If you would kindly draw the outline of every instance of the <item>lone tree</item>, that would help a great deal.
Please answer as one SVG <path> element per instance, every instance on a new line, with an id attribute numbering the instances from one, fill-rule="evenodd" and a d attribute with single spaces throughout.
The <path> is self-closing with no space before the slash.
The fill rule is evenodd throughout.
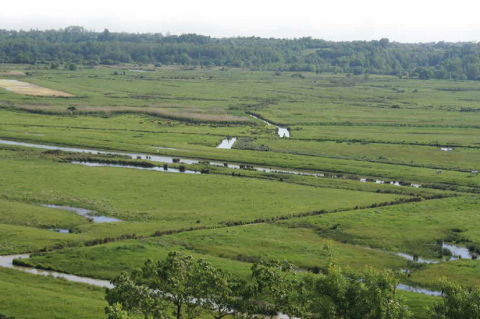
<path id="1" fill-rule="evenodd" d="M 211 314 L 213 318 L 220 319 L 232 314 L 236 310 L 242 310 L 246 307 L 241 303 L 245 288 L 245 281 L 235 277 L 228 273 L 212 266 L 207 262 L 201 259 L 196 261 L 190 256 L 185 256 L 172 251 L 165 260 L 155 263 L 151 260 L 147 261 L 143 267 L 135 270 L 130 274 L 124 273 L 113 280 L 114 288 L 108 291 L 106 298 L 110 305 L 106 311 L 111 319 L 129 318 L 139 316 L 146 318 L 171 318 L 172 308 L 174 316 L 178 319 L 183 317 L 194 318 L 200 316 L 202 310 Z"/>
<path id="2" fill-rule="evenodd" d="M 115 318 L 119 311 L 126 311 L 136 315 L 142 315 L 146 318 L 169 318 L 169 310 L 173 308 L 176 319 L 182 318 L 183 311 L 187 314 L 188 318 L 195 318 L 200 315 L 201 307 L 201 301 L 199 291 L 201 285 L 198 281 L 199 263 L 195 263 L 191 256 L 185 256 L 175 252 L 171 252 L 166 259 L 155 263 L 151 260 L 148 260 L 143 267 L 135 270 L 130 274 L 124 273 L 112 281 L 115 287 L 107 292 L 107 300 L 111 306 L 106 309 L 111 318 Z"/>
<path id="3" fill-rule="evenodd" d="M 257 301 L 251 304 L 256 306 L 250 312 L 259 312 L 268 315 L 272 318 L 280 312 L 297 317 L 304 317 L 306 314 L 305 303 L 302 296 L 304 295 L 303 283 L 296 278 L 295 274 L 296 266 L 285 260 L 281 262 L 277 261 L 264 261 L 262 260 L 252 266 L 253 295 Z"/>

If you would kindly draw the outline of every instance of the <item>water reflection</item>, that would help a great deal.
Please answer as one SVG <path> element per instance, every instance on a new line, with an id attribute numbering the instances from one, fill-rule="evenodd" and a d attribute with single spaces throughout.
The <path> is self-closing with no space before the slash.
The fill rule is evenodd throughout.
<path id="1" fill-rule="evenodd" d="M 222 141 L 217 147 L 217 148 L 222 149 L 231 149 L 236 141 L 238 139 L 234 138 L 229 138 L 222 140 Z"/>
<path id="2" fill-rule="evenodd" d="M 95 223 L 101 223 L 120 222 L 121 220 L 115 218 L 103 216 L 98 216 L 96 212 L 87 209 L 68 206 L 52 205 L 41 205 L 45 207 L 73 212 L 79 215 L 86 217 L 90 219 Z"/>
<path id="3" fill-rule="evenodd" d="M 280 136 L 278 137 L 284 138 L 282 137 L 290 138 L 290 133 L 288 129 L 286 128 L 284 128 L 277 126 L 276 125 L 277 129 L 277 134 Z M 250 115 L 254 118 L 260 120 L 265 123 L 269 126 L 270 126 L 274 125 L 265 120 L 260 118 L 253 115 Z"/>

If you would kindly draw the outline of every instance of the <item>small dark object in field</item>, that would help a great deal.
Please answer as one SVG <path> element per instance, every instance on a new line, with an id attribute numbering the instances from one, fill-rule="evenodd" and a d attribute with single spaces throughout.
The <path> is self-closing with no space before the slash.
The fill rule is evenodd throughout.
<path id="1" fill-rule="evenodd" d="M 293 78 L 299 78 L 304 79 L 305 77 L 300 73 L 295 73 L 290 76 Z"/>
<path id="2" fill-rule="evenodd" d="M 449 250 L 445 248 L 443 248 L 442 251 L 442 255 L 445 256 L 452 256 L 452 252 Z"/>
<path id="3" fill-rule="evenodd" d="M 164 164 L 163 167 L 163 168 L 165 171 L 168 170 L 168 164 Z"/>
<path id="4" fill-rule="evenodd" d="M 173 163 L 179 163 L 180 162 L 180 158 L 174 158 L 172 159 Z"/>
<path id="5" fill-rule="evenodd" d="M 181 172 L 185 172 L 186 171 L 186 167 L 183 165 L 182 164 L 179 168 L 180 173 Z"/>
<path id="6" fill-rule="evenodd" d="M 140 121 L 139 124 L 143 124 L 143 121 Z"/>

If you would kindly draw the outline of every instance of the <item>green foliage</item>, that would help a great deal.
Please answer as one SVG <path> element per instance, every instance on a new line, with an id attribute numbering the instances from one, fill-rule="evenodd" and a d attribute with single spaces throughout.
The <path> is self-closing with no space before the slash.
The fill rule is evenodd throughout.
<path id="1" fill-rule="evenodd" d="M 412 314 L 408 311 L 408 307 L 403 306 L 396 297 L 396 288 L 399 282 L 398 278 L 390 271 L 377 272 L 370 269 L 362 274 L 354 274 L 350 272 L 345 272 L 335 265 L 331 264 L 325 274 L 319 274 L 316 279 L 313 275 L 308 278 L 306 289 L 307 293 L 306 298 L 310 306 L 311 312 L 315 314 L 312 318 L 386 318 L 390 319 L 397 318 L 410 318 Z"/>
<path id="2" fill-rule="evenodd" d="M 212 62 L 193 69 L 187 66 L 156 69 L 149 65 L 85 68 L 81 64 L 117 63 L 112 54 L 58 59 L 62 69 L 74 62 L 80 68 L 74 73 L 48 69 L 49 57 L 34 65 L 2 65 L 1 73 L 19 80 L 73 94 L 74 98 L 36 97 L 0 90 L 0 138 L 101 150 L 196 158 L 217 163 L 234 162 L 246 168 L 237 170 L 205 164 L 166 164 L 170 167 L 209 171 L 208 175 L 175 174 L 118 168 L 94 168 L 68 164 L 69 160 L 97 160 L 150 167 L 163 164 L 117 156 L 84 155 L 2 146 L 0 153 L 0 254 L 46 251 L 21 261 L 24 265 L 107 279 L 140 266 L 144 260 L 165 258 L 171 250 L 180 250 L 234 273 L 218 274 L 218 269 L 203 265 L 202 293 L 223 306 L 222 311 L 204 302 L 201 315 L 221 318 L 230 307 L 248 315 L 253 304 L 260 313 L 275 308 L 298 313 L 312 308 L 293 295 L 272 297 L 266 292 L 296 290 L 304 274 L 265 265 L 256 280 L 263 283 L 261 293 L 255 294 L 253 279 L 246 280 L 251 264 L 263 258 L 288 259 L 300 267 L 326 275 L 328 254 L 320 248 L 329 237 L 336 241 L 337 265 L 361 272 L 367 264 L 375 269 L 405 269 L 408 261 L 390 252 L 404 252 L 422 258 L 439 258 L 437 240 L 451 241 L 479 252 L 478 201 L 475 195 L 437 200 L 429 199 L 461 194 L 445 190 L 479 193 L 480 179 L 469 175 L 478 166 L 479 82 L 462 82 L 467 65 L 476 65 L 475 57 L 457 58 L 437 66 L 439 59 L 422 58 L 421 66 L 393 67 L 389 55 L 400 45 L 384 41 L 371 52 L 361 54 L 345 43 L 331 50 L 339 56 L 318 65 L 314 57 L 330 54 L 317 48 L 292 50 L 293 58 L 301 50 L 302 57 L 294 61 L 280 55 L 275 67 L 257 58 L 256 67 L 241 60 L 223 60 L 223 72 Z M 479 283 L 480 262 L 465 259 L 413 267 L 403 283 L 433 288 L 431 280 L 442 275 L 470 287 Z M 337 277 L 333 286 L 326 279 L 317 285 L 331 294 L 319 299 L 341 312 L 346 304 L 343 287 L 349 287 L 356 299 L 377 298 L 370 287 L 351 287 Z M 38 206 L 43 203 L 70 205 L 95 210 L 101 215 L 116 216 L 124 222 L 98 225 L 72 213 Z M 425 318 L 424 307 L 436 298 L 402 291 L 416 317 Z M 252 164 L 267 168 L 325 173 L 326 177 L 320 177 L 253 171 Z M 291 139 L 279 139 L 275 128 L 246 115 L 251 113 L 290 129 Z M 0 313 L 22 317 L 22 303 L 19 299 L 15 307 L 2 305 Z M 226 136 L 238 138 L 232 151 L 214 148 Z M 114 302 L 108 314 L 120 318 L 133 315 Z M 195 45 L 184 41 L 173 55 L 187 54 L 194 63 L 204 56 L 193 56 L 182 48 Z M 113 46 L 115 33 L 107 33 L 102 41 L 92 41 L 92 45 Z M 388 185 L 390 181 L 422 184 L 422 188 Z M 71 229 L 73 233 L 61 234 L 47 230 L 54 227 Z M 137 59 L 154 63 L 149 49 Z M 242 63 L 258 72 L 228 68 Z M 27 71 L 32 76 L 8 75 L 9 70 Z M 59 40 L 54 46 L 83 46 L 82 41 L 66 44 Z M 378 306 L 373 316 L 395 310 Z M 341 269 L 346 277 L 370 281 Z M 399 77 L 378 75 L 389 68 Z M 82 303 L 69 303 L 70 311 L 82 307 Z M 364 75 L 354 76 L 354 68 L 365 69 Z M 409 75 L 432 79 L 428 81 L 408 79 Z M 170 316 L 174 308 L 158 305 Z M 81 38 L 81 32 L 73 34 L 67 42 Z M 349 78 L 328 72 L 350 72 Z M 157 45 L 175 45 L 166 38 Z M 455 150 L 444 153 L 439 147 L 451 147 Z M 232 297 L 231 291 L 242 292 L 241 297 Z M 430 44 L 424 51 L 415 54 L 428 55 Z M 35 301 L 30 309 L 44 306 Z M 128 48 L 118 40 L 119 50 Z M 371 316 L 358 307 L 358 314 Z M 385 184 L 375 184 L 375 179 L 385 180 Z M 29 288 L 27 280 L 17 285 Z M 151 45 L 146 39 L 137 46 Z M 38 317 L 55 317 L 41 312 Z M 18 59 L 29 59 L 27 52 Z M 7 288 L 15 293 L 15 284 Z M 292 62 L 294 72 L 287 72 Z M 389 295 L 380 288 L 379 294 Z"/>
<path id="3" fill-rule="evenodd" d="M 134 271 L 130 274 L 125 273 L 113 280 L 116 287 L 109 291 L 106 298 L 111 306 L 106 309 L 111 319 L 122 318 L 126 315 L 142 316 L 146 318 L 171 318 L 167 309 L 174 309 L 173 315 L 177 318 L 196 318 L 202 311 L 207 311 L 216 319 L 223 318 L 233 311 L 233 314 L 252 318 L 262 314 L 271 318 L 281 312 L 291 317 L 345 319 L 363 318 L 382 319 L 402 319 L 411 317 L 408 309 L 399 302 L 395 294 L 399 279 L 390 271 L 381 272 L 370 270 L 360 275 L 342 271 L 332 261 L 326 273 L 318 275 L 308 274 L 298 277 L 295 273 L 295 266 L 287 261 L 261 261 L 252 265 L 252 275 L 250 281 L 237 280 L 231 275 L 216 269 L 203 260 L 194 261 L 191 257 L 172 252 L 165 260 L 157 262 L 147 261 L 143 267 Z"/>
<path id="4" fill-rule="evenodd" d="M 155 263 L 151 260 L 147 261 L 143 267 L 135 270 L 130 274 L 124 273 L 113 280 L 114 288 L 108 291 L 106 299 L 113 308 L 108 308 L 107 313 L 112 312 L 111 318 L 115 318 L 119 310 L 117 303 L 121 303 L 121 309 L 137 315 L 141 315 L 146 318 L 169 318 L 169 308 L 174 308 L 173 313 L 177 319 L 182 318 L 186 314 L 188 318 L 194 318 L 200 316 L 202 303 L 202 287 L 208 284 L 204 279 L 209 279 L 208 266 L 201 260 L 195 262 L 191 256 L 187 256 L 172 252 L 166 259 Z"/>
<path id="5" fill-rule="evenodd" d="M 480 287 L 471 288 L 463 287 L 458 284 L 442 279 L 440 282 L 442 292 L 442 296 L 439 302 L 438 302 L 430 309 L 431 317 L 433 319 L 475 319 L 480 317 Z"/>
<path id="6" fill-rule="evenodd" d="M 166 318 L 166 310 L 168 303 L 162 299 L 163 295 L 159 292 L 146 286 L 142 285 L 144 279 L 140 270 L 132 272 L 131 276 L 125 273 L 115 278 L 112 282 L 116 288 L 109 290 L 106 298 L 110 305 L 106 308 L 106 312 L 111 319 L 115 319 L 128 318 L 132 315 L 147 318 Z"/>
<path id="7" fill-rule="evenodd" d="M 102 64 L 129 63 L 177 64 L 188 66 L 215 66 L 246 67 L 256 70 L 326 72 L 342 72 L 360 75 L 366 72 L 380 74 L 400 75 L 410 73 L 413 78 L 429 79 L 434 77 L 438 79 L 452 78 L 459 79 L 464 77 L 474 81 L 479 75 L 479 45 L 474 43 L 452 43 L 404 44 L 392 42 L 384 37 L 378 41 L 332 42 L 308 37 L 290 40 L 283 39 L 243 38 L 225 38 L 219 39 L 193 34 L 176 35 L 115 33 L 105 29 L 102 33 L 87 31 L 83 27 L 73 26 L 64 29 L 41 31 L 36 30 L 26 31 L 0 30 L 0 61 L 4 63 L 25 63 L 34 64 L 39 61 L 72 60 L 79 61 L 86 65 L 96 65 L 100 60 Z"/>
<path id="8" fill-rule="evenodd" d="M 294 277 L 296 268 L 293 264 L 285 260 L 281 262 L 275 260 L 271 261 L 262 260 L 252 265 L 252 294 L 255 298 L 255 302 L 249 304 L 253 305 L 250 312 L 255 313 L 260 312 L 272 317 L 280 312 L 288 314 L 291 316 L 300 317 L 307 315 L 307 310 L 304 304 L 303 296 L 306 294 L 302 283 Z"/>
<path id="9" fill-rule="evenodd" d="M 203 260 L 199 260 L 198 263 L 196 276 L 198 277 L 199 289 L 202 300 L 202 304 L 201 305 L 204 310 L 210 313 L 213 318 L 218 319 L 231 315 L 233 309 L 240 310 L 247 310 L 249 305 L 246 304 L 242 301 L 248 298 L 249 291 L 245 289 L 246 285 L 244 280 L 228 272 L 213 266 L 209 263 Z"/>

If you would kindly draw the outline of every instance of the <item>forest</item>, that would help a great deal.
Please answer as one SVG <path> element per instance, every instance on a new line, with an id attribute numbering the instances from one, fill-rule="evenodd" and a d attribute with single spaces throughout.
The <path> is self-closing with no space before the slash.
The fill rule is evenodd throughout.
<path id="1" fill-rule="evenodd" d="M 416 79 L 480 80 L 480 44 L 471 42 L 459 43 L 397 43 L 385 38 L 373 41 L 333 42 L 307 37 L 295 39 L 283 39 L 250 37 L 216 38 L 194 34 L 175 35 L 158 33 L 139 34 L 110 32 L 107 28 L 102 32 L 89 31 L 79 26 L 71 26 L 64 29 L 40 31 L 36 30 L 22 31 L 0 30 L 0 63 L 46 64 L 54 69 L 65 63 L 68 67 L 75 64 L 93 67 L 101 64 L 108 65 L 123 63 L 154 64 L 156 66 L 177 64 L 189 67 L 233 67 L 272 71 L 302 71 L 320 73 L 342 73 L 358 75 L 371 74 L 394 75 L 400 77 Z"/>

